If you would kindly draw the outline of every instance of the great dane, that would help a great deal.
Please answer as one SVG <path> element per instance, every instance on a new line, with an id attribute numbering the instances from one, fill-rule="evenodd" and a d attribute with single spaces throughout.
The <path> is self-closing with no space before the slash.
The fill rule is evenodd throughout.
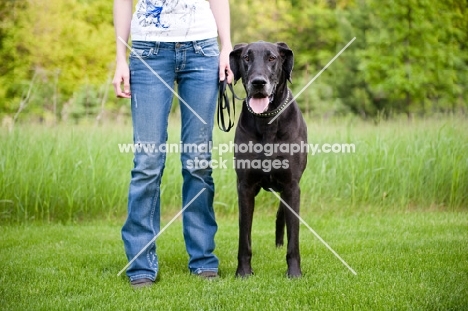
<path id="1" fill-rule="evenodd" d="M 307 144 L 307 129 L 306 124 L 296 102 L 289 103 L 294 98 L 287 84 L 290 80 L 294 61 L 291 49 L 284 43 L 257 42 L 236 45 L 230 55 L 230 65 L 236 82 L 241 78 L 247 96 L 244 101 L 235 134 L 234 164 L 236 169 L 239 212 L 239 236 L 238 263 L 236 276 L 245 277 L 253 274 L 251 263 L 252 252 L 251 243 L 251 235 L 255 198 L 262 188 L 268 191 L 280 192 L 282 200 L 299 215 L 300 191 L 299 183 L 307 162 L 307 151 L 303 150 L 298 151 L 297 147 Z M 287 231 L 287 252 L 286 259 L 288 267 L 287 277 L 301 277 L 299 242 L 299 220 L 284 204 L 280 202 L 276 220 L 276 247 L 283 246 L 285 224 Z"/>

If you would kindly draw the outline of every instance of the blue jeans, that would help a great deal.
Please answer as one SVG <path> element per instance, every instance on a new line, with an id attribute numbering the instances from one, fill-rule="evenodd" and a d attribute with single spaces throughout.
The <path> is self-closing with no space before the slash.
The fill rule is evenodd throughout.
<path id="1" fill-rule="evenodd" d="M 177 81 L 178 93 L 185 103 L 180 102 L 181 122 L 181 143 L 186 144 L 208 144 L 212 139 L 213 122 L 216 106 L 218 82 L 219 52 L 216 38 L 201 41 L 174 43 L 134 41 L 129 63 L 130 71 L 131 103 L 134 143 L 158 146 L 166 143 L 168 136 L 167 129 L 173 94 L 171 90 L 160 81 L 161 77 L 171 89 Z M 189 256 L 188 268 L 193 273 L 218 270 L 218 259 L 213 253 L 215 246 L 214 238 L 217 228 L 213 207 L 214 186 L 211 168 L 198 168 L 192 164 L 196 158 L 211 161 L 211 152 L 205 148 L 201 151 L 187 148 L 189 150 L 181 150 L 183 184 L 182 191 L 182 206 L 186 206 L 201 190 L 206 189 L 188 207 L 183 214 L 183 231 L 186 249 Z M 165 164 L 166 152 L 135 151 L 128 200 L 128 217 L 122 229 L 122 237 L 127 257 L 130 261 L 160 230 L 160 186 Z M 143 278 L 155 280 L 159 269 L 155 243 L 151 244 L 128 268 L 127 273 L 131 281 Z M 147 66 L 160 76 L 159 79 Z M 143 63 L 136 54 L 143 58 Z"/>

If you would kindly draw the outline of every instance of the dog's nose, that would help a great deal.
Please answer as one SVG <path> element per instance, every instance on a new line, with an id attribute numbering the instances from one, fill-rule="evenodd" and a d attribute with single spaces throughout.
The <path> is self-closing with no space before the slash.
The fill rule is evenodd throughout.
<path id="1" fill-rule="evenodd" d="M 252 78 L 251 84 L 255 86 L 263 86 L 267 84 L 267 82 L 265 78 L 261 77 L 257 77 L 253 79 Z"/>

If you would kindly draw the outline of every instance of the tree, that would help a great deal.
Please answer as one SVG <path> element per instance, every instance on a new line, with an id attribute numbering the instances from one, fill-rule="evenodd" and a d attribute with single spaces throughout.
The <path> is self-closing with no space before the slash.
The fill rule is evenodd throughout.
<path id="1" fill-rule="evenodd" d="M 20 15 L 16 13 L 10 16 L 10 24 L 14 22 L 2 38 L 2 54 L 7 55 L 12 60 L 10 65 L 2 70 L 3 81 L 0 94 L 7 98 L 1 108 L 5 112 L 10 112 L 16 109 L 17 103 L 27 88 L 32 77 L 39 74 L 40 79 L 37 80 L 32 98 L 34 104 L 30 109 L 36 109 L 36 113 L 46 110 L 52 110 L 54 99 L 54 88 L 61 94 L 59 106 L 70 99 L 77 90 L 84 85 L 93 85 L 97 88 L 106 82 L 114 61 L 114 35 L 112 21 L 112 10 L 107 1 L 49 0 L 51 1 L 29 0 L 24 2 L 21 8 L 14 4 L 16 11 L 22 10 Z"/>
<path id="2" fill-rule="evenodd" d="M 232 39 L 234 43 L 258 41 L 286 42 L 295 53 L 292 91 L 297 93 L 333 58 L 340 49 L 354 37 L 355 41 L 297 100 L 304 111 L 318 114 L 343 113 L 351 112 L 366 117 L 396 113 L 412 114 L 466 110 L 468 93 L 468 8 L 465 1 L 458 0 L 416 0 L 384 2 L 375 0 L 231 0 Z M 107 0 L 4 0 L 0 5 L 0 113 L 12 115 L 23 105 L 22 115 L 28 113 L 41 117 L 45 114 L 59 116 L 64 104 L 79 117 L 92 112 L 95 106 L 116 108 L 126 102 L 107 98 L 108 80 L 113 71 L 115 42 L 112 21 L 112 9 Z"/>
<path id="3" fill-rule="evenodd" d="M 386 104 L 381 109 L 405 112 L 408 116 L 415 112 L 423 112 L 438 109 L 446 110 L 450 104 L 454 102 L 462 90 L 455 88 L 457 78 L 456 72 L 464 67 L 460 62 L 461 51 L 452 37 L 457 31 L 452 22 L 454 13 L 450 8 L 450 1 L 410 0 L 411 1 L 396 0 L 391 3 L 371 0 L 369 3 L 371 28 L 366 34 L 367 47 L 360 54 L 362 58 L 361 68 L 363 72 L 374 102 L 382 99 Z"/>

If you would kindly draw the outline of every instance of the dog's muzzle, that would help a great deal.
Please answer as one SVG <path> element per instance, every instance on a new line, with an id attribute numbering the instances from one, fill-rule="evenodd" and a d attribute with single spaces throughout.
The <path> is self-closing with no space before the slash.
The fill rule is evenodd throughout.
<path id="1" fill-rule="evenodd" d="M 265 80 L 257 78 L 251 81 L 246 88 L 248 90 L 247 99 L 247 103 L 252 111 L 256 113 L 262 113 L 268 110 L 269 105 L 272 101 L 273 103 L 275 88 L 276 85 L 273 85 Z"/>

